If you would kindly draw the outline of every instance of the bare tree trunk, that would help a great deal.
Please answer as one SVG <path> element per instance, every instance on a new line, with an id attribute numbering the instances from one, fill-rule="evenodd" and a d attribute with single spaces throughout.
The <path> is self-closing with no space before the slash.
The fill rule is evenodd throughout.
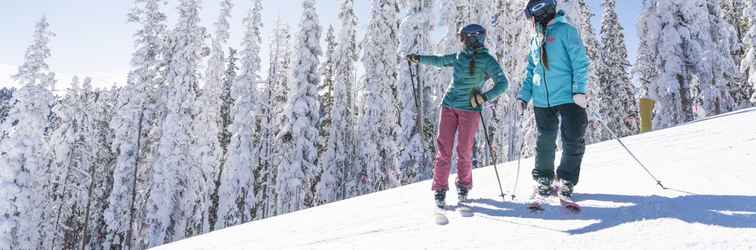
<path id="1" fill-rule="evenodd" d="M 62 186 L 61 204 L 60 205 L 58 209 L 56 218 L 55 223 L 55 235 L 53 238 L 51 246 L 51 250 L 55 249 L 55 242 L 57 239 L 57 233 L 60 232 L 59 226 L 60 224 L 60 219 L 62 211 L 62 208 L 64 205 L 62 197 L 66 193 L 69 180 L 70 172 L 70 167 L 66 172 L 64 182 Z"/>
<path id="2" fill-rule="evenodd" d="M 85 216 L 84 227 L 82 231 L 81 242 L 81 250 L 85 250 L 86 248 L 88 237 L 89 236 L 88 229 L 90 218 L 89 214 L 91 209 L 93 194 L 95 187 L 95 180 L 96 180 L 95 176 L 96 164 L 92 164 L 90 167 L 90 184 L 88 192 L 88 200 L 84 215 Z"/>
<path id="3" fill-rule="evenodd" d="M 138 168 L 139 162 L 139 158 L 141 150 L 141 144 L 142 124 L 144 116 L 143 108 L 140 108 L 140 117 L 138 125 L 137 134 L 137 144 L 134 167 L 133 180 L 132 186 L 130 206 L 129 213 L 129 228 L 127 232 L 126 243 L 126 249 L 131 249 L 132 243 L 132 237 L 134 224 L 135 204 L 137 189 Z"/>

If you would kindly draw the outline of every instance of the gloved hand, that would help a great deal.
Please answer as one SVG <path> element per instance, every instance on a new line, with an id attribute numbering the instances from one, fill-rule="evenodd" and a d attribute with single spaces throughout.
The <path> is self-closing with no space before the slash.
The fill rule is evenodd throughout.
<path id="1" fill-rule="evenodd" d="M 581 108 L 586 109 L 588 104 L 587 103 L 586 95 L 584 94 L 575 94 L 574 96 L 573 94 L 573 99 L 574 103 L 581 107 Z"/>
<path id="2" fill-rule="evenodd" d="M 522 100 L 517 99 L 519 100 L 518 101 L 519 105 L 518 106 L 520 115 L 521 113 L 522 115 L 527 108 L 528 106 L 528 103 Z"/>
<path id="3" fill-rule="evenodd" d="M 412 63 L 414 63 L 416 64 L 420 62 L 420 56 L 416 54 L 410 54 L 406 56 L 408 60 Z"/>
<path id="4" fill-rule="evenodd" d="M 470 101 L 471 105 L 474 108 L 478 108 L 476 107 L 481 106 L 486 102 L 485 98 L 480 91 L 476 89 L 472 92 Z"/>

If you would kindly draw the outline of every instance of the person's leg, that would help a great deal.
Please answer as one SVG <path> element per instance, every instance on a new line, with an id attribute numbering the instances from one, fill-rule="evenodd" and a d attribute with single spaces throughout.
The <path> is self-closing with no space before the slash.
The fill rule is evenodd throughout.
<path id="1" fill-rule="evenodd" d="M 585 109 L 575 104 L 568 104 L 560 107 L 559 113 L 562 120 L 561 129 L 561 134 L 563 145 L 563 151 L 560 165 L 557 171 L 558 179 L 567 181 L 573 186 L 578 183 L 582 160 L 585 150 L 585 141 L 584 137 L 587 125 L 587 113 Z"/>
<path id="2" fill-rule="evenodd" d="M 459 123 L 457 139 L 458 144 L 457 147 L 457 174 L 456 185 L 466 190 L 470 190 L 473 184 L 472 175 L 472 160 L 471 160 L 473 145 L 475 141 L 475 136 L 480 124 L 480 113 L 476 112 L 455 110 L 459 118 Z"/>
<path id="3" fill-rule="evenodd" d="M 532 173 L 533 178 L 537 181 L 545 179 L 548 183 L 540 183 L 543 184 L 548 184 L 554 179 L 554 165 L 557 135 L 559 124 L 558 116 L 556 110 L 552 108 L 541 108 L 535 107 L 534 109 L 536 121 L 536 125 L 538 132 L 535 161 L 535 167 Z"/>
<path id="4" fill-rule="evenodd" d="M 433 178 L 432 191 L 444 191 L 448 190 L 448 177 L 450 173 L 450 162 L 452 154 L 452 149 L 458 124 L 458 120 L 457 116 L 452 109 L 443 107 L 441 111 L 437 139 L 437 149 L 433 173 Z"/>

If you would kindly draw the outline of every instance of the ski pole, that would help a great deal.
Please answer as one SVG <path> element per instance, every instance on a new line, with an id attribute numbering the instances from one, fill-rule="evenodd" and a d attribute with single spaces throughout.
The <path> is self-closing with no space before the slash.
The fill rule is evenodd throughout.
<path id="1" fill-rule="evenodd" d="M 497 159 L 491 143 L 491 141 L 488 135 L 487 128 L 483 115 L 482 111 L 478 114 L 480 115 L 481 121 L 484 131 L 484 135 L 489 149 L 489 153 L 493 160 L 494 164 L 494 168 L 500 191 L 500 195 L 502 199 L 506 199 L 506 197 L 503 191 L 503 190 L 500 178 L 497 167 Z M 482 106 L 482 103 L 478 102 L 477 98 L 475 98 L 475 103 L 479 105 L 477 106 Z"/>
<path id="2" fill-rule="evenodd" d="M 524 134 L 521 139 L 520 147 L 519 148 L 518 153 L 517 168 L 515 177 L 515 181 L 512 192 L 511 197 L 512 200 L 515 200 L 516 196 L 517 187 L 519 182 L 519 178 L 521 166 L 522 151 L 524 147 L 525 141 Z M 524 109 L 520 114 L 520 119 L 518 128 L 518 132 L 520 132 L 521 133 L 524 127 L 523 125 L 524 113 Z"/>
<path id="3" fill-rule="evenodd" d="M 415 102 L 415 106 L 418 114 L 421 114 L 423 106 L 422 105 L 422 97 L 419 96 L 419 92 L 422 88 L 422 84 L 420 80 L 419 71 L 419 64 L 416 64 L 416 69 L 413 73 L 411 60 L 407 59 L 408 67 L 409 72 L 412 85 L 413 97 Z M 424 126 L 423 123 L 422 116 L 418 116 L 417 119 L 416 124 L 421 140 L 421 144 L 425 143 L 425 137 L 423 133 Z M 426 151 L 424 146 L 422 150 L 423 163 L 427 162 L 426 161 Z"/>
<path id="4" fill-rule="evenodd" d="M 651 172 L 633 153 L 622 141 L 612 129 L 608 127 L 600 115 L 595 111 L 591 113 L 598 122 L 609 132 L 614 139 L 620 143 L 620 144 L 630 155 L 648 174 L 652 178 L 656 181 L 656 184 L 664 190 L 669 189 L 663 185 L 661 181 L 654 176 Z"/>
<path id="5" fill-rule="evenodd" d="M 415 102 L 415 105 L 419 113 L 420 111 L 420 106 L 418 94 L 418 88 L 420 87 L 416 87 L 415 78 L 416 74 L 415 73 L 417 72 L 413 72 L 412 68 L 412 64 L 410 60 L 408 59 L 407 61 L 409 73 L 410 73 L 410 77 L 412 84 L 413 97 Z M 419 78 L 418 81 L 419 83 Z"/>

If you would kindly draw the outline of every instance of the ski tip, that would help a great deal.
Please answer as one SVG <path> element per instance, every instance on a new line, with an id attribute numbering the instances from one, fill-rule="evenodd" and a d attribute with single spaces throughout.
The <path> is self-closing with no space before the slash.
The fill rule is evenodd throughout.
<path id="1" fill-rule="evenodd" d="M 568 211 L 572 213 L 580 213 L 581 211 L 581 207 L 577 204 L 573 202 L 568 201 L 560 200 L 561 205 Z"/>
<path id="2" fill-rule="evenodd" d="M 564 207 L 566 211 L 572 214 L 579 214 L 581 212 L 580 208 L 572 207 Z"/>
<path id="3" fill-rule="evenodd" d="M 545 209 L 540 205 L 532 204 L 528 206 L 528 210 L 533 213 L 540 212 L 544 211 Z"/>
<path id="4" fill-rule="evenodd" d="M 434 216 L 434 220 L 437 225 L 447 225 L 449 222 L 448 218 L 445 215 L 438 213 L 437 212 Z"/>

